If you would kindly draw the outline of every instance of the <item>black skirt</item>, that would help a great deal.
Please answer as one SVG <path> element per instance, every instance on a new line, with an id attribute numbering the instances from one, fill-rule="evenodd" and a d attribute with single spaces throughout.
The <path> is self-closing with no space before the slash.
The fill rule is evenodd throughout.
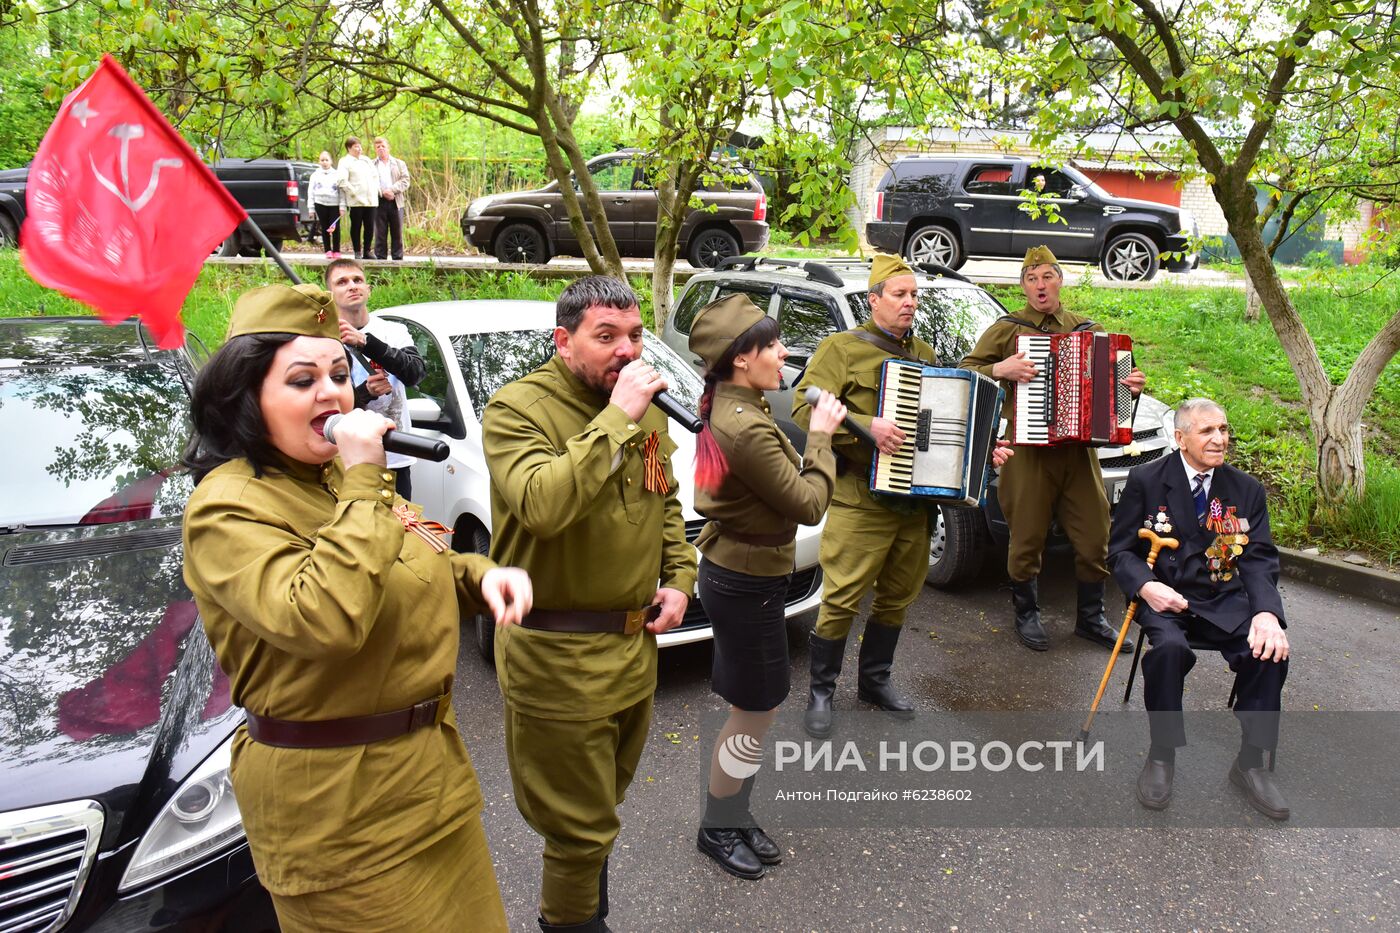
<path id="1" fill-rule="evenodd" d="M 730 570 L 702 558 L 699 567 L 698 594 L 713 629 L 712 690 L 732 705 L 746 711 L 767 711 L 780 705 L 790 692 L 790 668 L 785 618 L 785 601 L 789 576 L 755 576 Z"/>

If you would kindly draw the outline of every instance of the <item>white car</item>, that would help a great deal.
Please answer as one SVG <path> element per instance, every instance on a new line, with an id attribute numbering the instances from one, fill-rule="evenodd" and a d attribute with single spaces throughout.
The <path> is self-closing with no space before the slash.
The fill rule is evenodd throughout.
<path id="1" fill-rule="evenodd" d="M 414 431 L 447 442 L 451 455 L 441 463 L 419 461 L 412 469 L 413 500 L 423 506 L 425 518 L 439 521 L 453 531 L 452 543 L 457 550 L 488 553 L 491 530 L 489 475 L 481 443 L 480 413 L 495 390 L 537 368 L 553 354 L 554 304 L 546 301 L 477 300 L 429 302 L 387 308 L 374 313 L 406 326 L 427 365 L 427 374 L 418 387 L 408 389 L 408 408 Z M 789 619 L 817 608 L 821 594 L 821 574 L 817 563 L 820 527 L 798 526 L 795 569 L 789 584 L 786 613 Z M 667 377 L 671 394 L 694 409 L 704 386 L 693 370 L 656 336 L 648 332 L 644 345 L 644 357 Z M 693 509 L 694 435 L 674 424 L 670 434 L 679 446 L 674 460 L 689 541 L 694 542 L 705 522 Z M 682 625 L 657 638 L 662 647 L 710 639 L 711 628 L 698 599 L 693 599 Z M 476 641 L 484 658 L 491 659 L 495 627 L 488 617 L 475 618 Z"/>

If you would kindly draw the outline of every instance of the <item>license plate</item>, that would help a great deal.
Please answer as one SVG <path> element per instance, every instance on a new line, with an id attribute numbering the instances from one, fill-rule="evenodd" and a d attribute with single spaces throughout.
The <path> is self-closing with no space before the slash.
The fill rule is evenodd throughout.
<path id="1" fill-rule="evenodd" d="M 1119 481 L 1114 483 L 1112 488 L 1111 503 L 1115 506 L 1121 499 L 1126 482 L 1127 481 Z"/>

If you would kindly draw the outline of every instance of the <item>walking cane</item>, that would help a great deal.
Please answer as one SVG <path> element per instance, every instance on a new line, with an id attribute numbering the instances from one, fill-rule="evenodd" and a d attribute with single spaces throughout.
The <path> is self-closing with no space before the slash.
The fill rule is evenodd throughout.
<path id="1" fill-rule="evenodd" d="M 1138 606 L 1138 598 L 1134 597 L 1129 603 L 1122 625 L 1088 715 L 1079 735 L 1079 742 L 1087 740 L 1097 710 L 1110 678 L 1115 663 Z M 1146 563 L 1149 569 L 1153 568 L 1161 548 L 1176 550 L 1180 544 L 1176 539 L 1159 537 L 1150 528 L 1140 528 L 1137 537 L 1150 541 L 1150 548 Z"/>

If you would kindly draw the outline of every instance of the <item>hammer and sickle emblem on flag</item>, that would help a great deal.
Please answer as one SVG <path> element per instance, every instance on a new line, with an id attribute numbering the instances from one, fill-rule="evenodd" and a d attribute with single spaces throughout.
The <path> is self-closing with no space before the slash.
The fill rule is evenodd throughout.
<path id="1" fill-rule="evenodd" d="M 132 200 L 129 173 L 129 148 L 131 139 L 140 139 L 146 134 L 142 124 L 122 123 L 112 127 L 107 134 L 121 140 L 120 160 L 121 190 L 98 170 L 89 153 L 89 161 L 97 181 L 134 212 L 138 212 L 149 203 L 157 191 L 159 174 L 162 168 L 183 168 L 183 160 L 176 158 L 162 158 L 154 161 L 145 191 L 137 199 Z"/>

